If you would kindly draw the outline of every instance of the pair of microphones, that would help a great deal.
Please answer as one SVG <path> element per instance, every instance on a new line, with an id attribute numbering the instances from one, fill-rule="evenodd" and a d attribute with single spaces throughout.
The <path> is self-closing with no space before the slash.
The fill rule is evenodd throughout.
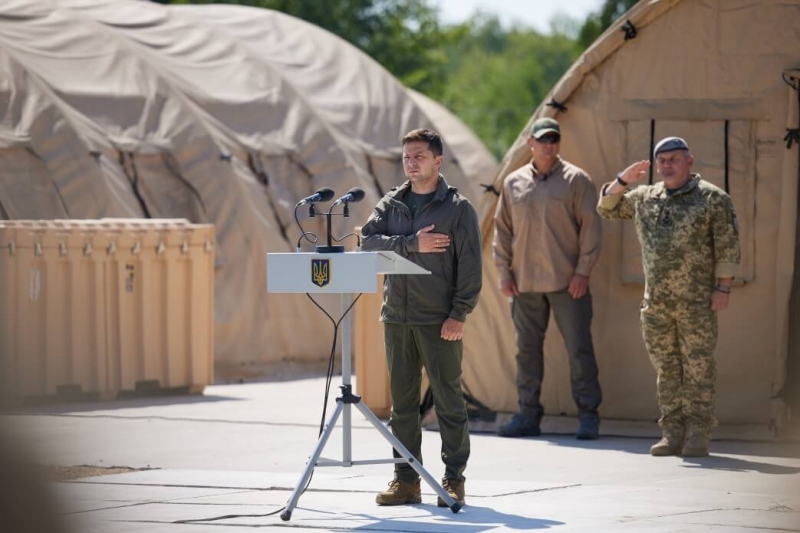
<path id="1" fill-rule="evenodd" d="M 326 218 L 326 245 L 317 245 L 315 249 L 317 253 L 340 253 L 345 251 L 344 246 L 331 244 L 334 242 L 339 242 L 343 239 L 354 234 L 358 240 L 358 235 L 354 233 L 349 234 L 339 239 L 333 238 L 331 231 L 331 218 L 333 209 L 339 205 L 344 205 L 342 217 L 349 217 L 349 204 L 361 201 L 365 196 L 365 191 L 359 187 L 355 187 L 350 189 L 347 193 L 339 198 L 333 203 L 325 214 Z M 328 187 L 323 187 L 299 201 L 295 207 L 295 215 L 298 225 L 300 224 L 296 214 L 298 208 L 304 205 L 309 205 L 309 218 L 315 217 L 315 203 L 330 201 L 335 195 L 334 190 Z M 315 235 L 313 240 L 308 238 L 309 233 L 304 231 L 301 237 L 316 243 L 317 239 Z M 300 251 L 300 239 L 296 250 Z"/>
<path id="2" fill-rule="evenodd" d="M 335 195 L 334 190 L 328 187 L 322 187 L 311 195 L 304 198 L 298 202 L 297 207 L 308 204 L 313 204 L 321 202 L 326 202 L 332 199 Z M 355 187 L 350 189 L 347 193 L 335 201 L 330 208 L 332 208 L 338 205 L 351 203 L 361 201 L 365 195 L 365 191 L 359 187 Z"/>

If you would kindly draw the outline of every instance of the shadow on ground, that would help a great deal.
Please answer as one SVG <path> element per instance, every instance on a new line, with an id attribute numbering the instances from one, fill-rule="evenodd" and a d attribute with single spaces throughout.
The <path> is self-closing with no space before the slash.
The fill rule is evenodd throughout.
<path id="1" fill-rule="evenodd" d="M 336 520 L 340 522 L 353 523 L 369 522 L 362 525 L 331 530 L 352 531 L 398 531 L 407 532 L 424 531 L 428 533 L 478 533 L 499 528 L 521 531 L 534 531 L 564 525 L 564 522 L 522 516 L 499 512 L 489 507 L 467 505 L 459 512 L 454 514 L 449 509 L 422 504 L 411 506 L 415 509 L 421 511 L 418 515 L 395 519 L 389 519 L 363 513 L 346 513 Z M 269 526 L 263 522 L 263 518 L 274 519 L 275 523 L 302 528 L 324 528 L 323 524 L 311 526 L 311 523 L 321 521 L 329 522 L 329 517 L 312 518 L 293 516 L 294 522 L 280 522 L 278 515 L 265 515 L 231 515 L 203 520 L 184 520 L 177 523 L 191 523 L 197 525 L 233 525 L 246 528 L 259 528 Z M 325 510 L 296 507 L 294 513 L 304 513 L 310 511 L 324 514 Z M 432 517 L 436 522 L 431 524 L 428 520 Z M 296 523 L 299 517 L 303 523 Z"/>
<path id="2" fill-rule="evenodd" d="M 612 450 L 635 454 L 648 455 L 650 447 L 656 443 L 657 439 L 647 437 L 630 437 L 618 435 L 602 435 L 598 440 L 590 441 L 579 441 L 573 435 L 551 434 L 545 433 L 538 437 L 526 437 L 522 439 L 545 441 L 553 445 L 581 449 Z M 713 440 L 710 447 L 712 455 L 727 454 L 742 456 L 746 456 L 800 459 L 800 443 L 788 442 L 763 442 L 720 440 Z M 753 470 L 751 467 L 743 470 Z M 729 458 L 733 462 L 737 459 Z"/>
<path id="3" fill-rule="evenodd" d="M 87 401 L 72 403 L 66 402 L 50 403 L 35 405 L 22 405 L 3 409 L 0 414 L 61 414 L 100 411 L 111 411 L 121 409 L 131 409 L 173 405 L 204 404 L 229 401 L 241 401 L 241 398 L 210 395 L 178 395 L 167 394 L 163 395 L 155 395 L 122 399 L 111 401 Z"/>
<path id="4" fill-rule="evenodd" d="M 684 466 L 688 468 L 697 468 L 719 470 L 738 472 L 759 472 L 763 474 L 782 475 L 790 475 L 800 473 L 800 468 L 746 460 L 732 457 L 722 456 L 717 455 L 713 454 L 706 457 L 694 458 L 684 458 Z"/>

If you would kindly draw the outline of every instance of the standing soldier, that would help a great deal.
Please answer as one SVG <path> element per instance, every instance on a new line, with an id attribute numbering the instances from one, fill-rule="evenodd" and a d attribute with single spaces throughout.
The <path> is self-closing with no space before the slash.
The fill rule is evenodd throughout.
<path id="1" fill-rule="evenodd" d="M 676 137 L 668 137 L 657 143 L 653 154 L 662 183 L 625 190 L 646 175 L 650 165 L 649 161 L 637 161 L 619 174 L 614 181 L 603 186 L 598 208 L 601 217 L 609 219 L 634 219 L 638 238 L 641 244 L 645 281 L 644 298 L 641 309 L 641 325 L 646 348 L 657 375 L 657 394 L 661 417 L 659 421 L 664 437 L 650 449 L 653 456 L 681 455 L 690 457 L 707 455 L 711 432 L 716 426 L 714 411 L 716 366 L 713 355 L 718 333 L 717 313 L 728 306 L 732 281 L 740 263 L 740 246 L 737 222 L 730 198 L 725 192 L 690 172 L 694 160 L 685 141 Z"/>
<path id="2" fill-rule="evenodd" d="M 602 397 L 591 333 L 592 301 L 589 289 L 589 275 L 599 255 L 601 243 L 601 222 L 596 212 L 597 189 L 587 173 L 559 157 L 561 135 L 559 123 L 551 118 L 539 118 L 532 126 L 528 143 L 531 149 L 531 162 L 506 177 L 495 215 L 493 253 L 500 277 L 500 292 L 512 300 L 512 314 L 518 348 L 517 363 L 517 385 L 519 397 L 519 412 L 497 431 L 503 437 L 539 436 L 543 410 L 540 399 L 544 370 L 544 341 L 551 311 L 564 340 L 569 357 L 572 394 L 577 406 L 580 423 L 576 436 L 583 441 L 599 437 L 599 407 Z"/>

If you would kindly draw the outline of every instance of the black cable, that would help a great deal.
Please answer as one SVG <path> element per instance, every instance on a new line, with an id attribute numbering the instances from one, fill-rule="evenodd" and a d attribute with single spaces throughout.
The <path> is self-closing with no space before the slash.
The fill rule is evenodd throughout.
<path id="1" fill-rule="evenodd" d="M 301 204 L 295 205 L 294 216 L 295 220 L 302 233 L 298 240 L 296 248 L 299 250 L 302 239 L 304 238 L 312 244 L 316 244 L 320 238 L 314 233 L 305 231 L 302 226 L 297 215 L 297 211 Z M 340 238 L 331 237 L 332 241 L 340 242 L 348 237 L 355 235 L 357 239 L 357 245 L 359 248 L 361 244 L 361 240 L 357 233 L 353 232 L 346 235 Z M 331 216 L 342 216 L 341 214 L 331 213 Z M 310 204 L 310 208 L 313 210 L 315 204 Z M 312 234 L 313 240 L 307 236 Z M 333 321 L 332 317 L 328 317 Z"/>
<path id="2" fill-rule="evenodd" d="M 173 521 L 172 524 L 188 524 L 210 522 L 227 519 L 240 518 L 259 518 L 272 516 L 284 510 L 285 506 L 273 512 L 265 514 L 242 515 L 244 514 L 226 515 L 217 517 L 202 519 L 189 519 Z"/>
<path id="3" fill-rule="evenodd" d="M 338 330 L 342 321 L 347 315 L 361 296 L 361 293 L 356 297 L 348 308 L 347 308 L 338 321 L 335 321 L 331 315 L 321 306 L 319 305 L 309 293 L 306 293 L 307 297 L 311 300 L 313 304 L 321 310 L 330 320 L 334 327 L 334 334 L 333 341 L 329 358 L 326 380 L 326 388 L 324 398 L 323 410 L 320 425 L 319 435 L 321 435 L 324 429 L 324 424 L 329 394 L 330 386 L 332 379 L 335 355 L 336 343 L 338 336 Z"/>
<path id="4" fill-rule="evenodd" d="M 357 247 L 361 247 L 361 241 L 360 237 L 357 233 L 354 232 L 347 234 L 340 238 L 331 237 L 334 242 L 340 242 L 347 238 L 351 236 L 355 236 L 357 240 Z"/>
<path id="5" fill-rule="evenodd" d="M 336 343 L 338 338 L 338 330 L 341 323 L 353 308 L 355 304 L 362 295 L 359 293 L 337 322 L 308 292 L 306 294 L 313 304 L 321 310 L 329 319 L 334 327 L 334 335 L 328 365 L 323 407 L 318 436 L 318 439 L 323 433 L 329 396 L 330 386 L 332 379 L 335 356 Z M 285 506 L 274 511 L 264 514 L 237 514 L 201 519 L 189 519 L 174 521 L 171 523 L 180 524 L 188 524 L 209 522 L 237 518 L 260 518 L 273 516 L 285 510 Z M 314 470 L 312 469 L 311 476 L 300 494 L 301 496 L 307 490 L 313 478 Z"/>
<path id="6" fill-rule="evenodd" d="M 295 206 L 294 213 L 294 217 L 296 222 L 302 233 L 298 240 L 296 248 L 299 249 L 302 239 L 304 238 L 312 244 L 316 244 L 318 241 L 318 236 L 312 232 L 306 232 L 303 228 L 299 220 L 297 212 L 300 205 L 299 203 Z M 314 239 L 312 241 L 307 235 L 313 235 Z M 315 205 L 310 204 L 312 210 Z"/>

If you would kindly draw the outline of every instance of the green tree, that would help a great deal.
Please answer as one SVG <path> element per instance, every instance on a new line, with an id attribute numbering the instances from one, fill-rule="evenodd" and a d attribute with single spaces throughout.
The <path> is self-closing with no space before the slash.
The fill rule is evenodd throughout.
<path id="1" fill-rule="evenodd" d="M 578 42 L 582 49 L 586 49 L 609 27 L 619 18 L 638 2 L 638 0 L 605 0 L 605 2 L 598 12 L 593 13 L 589 15 L 580 30 L 578 37 Z"/>
<path id="2" fill-rule="evenodd" d="M 502 157 L 542 100 L 578 56 L 579 51 L 573 39 L 562 33 L 543 35 L 533 30 L 522 28 L 503 29 L 497 18 L 479 16 L 462 25 L 449 28 L 446 40 L 450 61 L 445 76 L 447 81 L 441 93 L 429 95 L 450 109 L 472 129 L 498 158 Z"/>
<path id="3" fill-rule="evenodd" d="M 428 94 L 439 92 L 442 82 L 442 75 L 448 60 L 441 47 L 442 31 L 436 9 L 430 5 L 428 0 L 236 0 L 154 0 L 163 3 L 199 4 L 212 3 L 227 3 L 272 9 L 286 13 L 321 27 L 339 36 L 367 53 L 406 85 Z"/>

